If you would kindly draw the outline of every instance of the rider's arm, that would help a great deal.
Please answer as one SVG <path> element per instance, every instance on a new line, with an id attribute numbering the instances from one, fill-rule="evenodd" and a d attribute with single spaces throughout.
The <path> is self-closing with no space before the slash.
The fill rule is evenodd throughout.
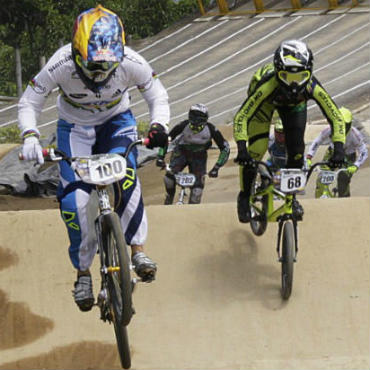
<path id="1" fill-rule="evenodd" d="M 219 157 L 218 158 L 216 164 L 219 168 L 223 166 L 227 161 L 229 157 L 230 151 L 230 147 L 228 141 L 224 138 L 222 134 L 213 124 L 208 122 L 207 124 L 210 130 L 211 134 L 211 138 L 214 140 L 220 151 Z"/>
<path id="2" fill-rule="evenodd" d="M 333 143 L 338 142 L 345 143 L 345 123 L 343 118 L 338 108 L 330 96 L 326 91 L 321 85 L 315 77 L 312 77 L 311 81 L 307 87 L 307 91 L 316 102 L 319 106 L 322 112 L 328 121 L 332 129 L 332 134 L 331 139 Z"/>
<path id="3" fill-rule="evenodd" d="M 176 125 L 170 130 L 169 135 L 171 138 L 171 140 L 173 140 L 179 135 L 180 135 L 188 124 L 190 122 L 187 120 L 185 120 Z"/>
<path id="4" fill-rule="evenodd" d="M 54 56 L 49 61 L 33 79 L 29 83 L 18 104 L 18 125 L 21 132 L 21 136 L 25 138 L 30 135 L 34 135 L 38 137 L 40 134 L 37 128 L 37 121 L 47 98 L 50 93 L 57 85 L 48 69 L 55 63 Z"/>
<path id="5" fill-rule="evenodd" d="M 306 156 L 307 158 L 312 159 L 315 155 L 320 145 L 321 145 L 329 141 L 330 141 L 331 129 L 332 128 L 328 127 L 323 130 L 320 133 L 314 140 L 310 146 Z"/>
<path id="6" fill-rule="evenodd" d="M 368 150 L 365 142 L 364 137 L 361 132 L 354 127 L 351 128 L 353 139 L 354 137 L 356 147 L 357 155 L 358 153 L 357 158 L 355 162 L 354 161 L 354 165 L 358 168 L 365 162 L 368 157 Z"/>
<path id="7" fill-rule="evenodd" d="M 150 124 L 159 124 L 163 126 L 167 133 L 168 129 L 168 125 L 170 117 L 170 112 L 168 100 L 168 95 L 166 90 L 159 79 L 146 60 L 137 53 L 130 49 L 130 58 L 132 58 L 134 67 L 130 68 L 132 81 L 137 87 L 147 103 L 149 108 L 150 116 Z"/>
<path id="8" fill-rule="evenodd" d="M 234 138 L 236 142 L 241 141 L 248 141 L 247 127 L 248 123 L 257 112 L 259 108 L 274 91 L 278 87 L 278 83 L 274 75 L 272 75 L 263 83 L 257 87 L 253 94 L 247 97 L 234 117 L 234 124 L 233 126 Z"/>

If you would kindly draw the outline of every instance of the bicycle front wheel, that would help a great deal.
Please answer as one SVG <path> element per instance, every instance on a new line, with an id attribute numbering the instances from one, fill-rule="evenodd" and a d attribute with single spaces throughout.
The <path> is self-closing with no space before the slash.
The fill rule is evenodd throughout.
<path id="1" fill-rule="evenodd" d="M 293 273 L 295 252 L 294 229 L 292 221 L 287 221 L 283 223 L 282 238 L 282 249 L 281 264 L 282 262 L 281 271 L 281 280 L 282 284 L 281 293 L 282 298 L 285 300 L 289 299 L 292 291 L 293 279 Z"/>
<path id="2" fill-rule="evenodd" d="M 267 210 L 268 204 L 267 206 L 268 200 L 267 195 L 258 197 L 254 197 L 256 193 L 262 186 L 262 179 L 260 173 L 258 173 L 252 185 L 251 192 L 252 199 L 254 198 L 253 205 L 250 205 L 251 218 L 250 223 L 252 231 L 256 236 L 260 236 L 266 231 L 267 225 Z M 257 211 L 256 207 L 257 208 L 261 211 Z M 255 206 L 256 208 L 252 207 Z"/>
<path id="3" fill-rule="evenodd" d="M 119 218 L 117 214 L 113 213 L 104 216 L 104 226 L 103 231 L 106 244 L 106 266 L 108 270 L 108 291 L 115 333 L 122 366 L 126 369 L 131 367 L 131 359 L 127 331 L 126 327 L 129 323 L 133 315 L 132 298 L 132 292 L 130 268 L 130 261 Z"/>

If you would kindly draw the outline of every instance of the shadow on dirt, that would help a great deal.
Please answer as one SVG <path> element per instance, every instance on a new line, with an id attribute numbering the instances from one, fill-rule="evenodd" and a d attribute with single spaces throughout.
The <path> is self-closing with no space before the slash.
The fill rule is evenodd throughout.
<path id="1" fill-rule="evenodd" d="M 116 345 L 93 341 L 85 342 L 76 343 L 61 347 L 58 347 L 51 351 L 37 356 L 21 359 L 17 361 L 4 364 L 0 366 L 0 369 L 121 369 Z"/>
<path id="2" fill-rule="evenodd" d="M 50 319 L 32 313 L 26 304 L 21 302 L 10 302 L 4 292 L 0 290 L 0 333 L 6 333 L 6 335 L 0 335 L 0 350 L 8 349 L 23 346 L 32 342 L 40 338 L 53 329 L 54 325 Z"/>

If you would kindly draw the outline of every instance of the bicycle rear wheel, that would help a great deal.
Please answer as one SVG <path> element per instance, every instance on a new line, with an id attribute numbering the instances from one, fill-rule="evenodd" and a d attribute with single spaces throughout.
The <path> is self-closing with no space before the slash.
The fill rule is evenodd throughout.
<path id="1" fill-rule="evenodd" d="M 123 368 L 128 369 L 131 365 L 131 359 L 127 331 L 127 327 L 133 315 L 131 278 L 130 269 L 130 260 L 128 254 L 126 245 L 118 216 L 117 214 L 112 213 L 104 216 L 104 226 L 103 231 L 106 244 L 106 265 L 108 269 L 108 286 L 109 301 L 111 306 L 112 318 L 120 357 Z"/>
<path id="2" fill-rule="evenodd" d="M 295 253 L 294 230 L 292 221 L 288 221 L 284 222 L 282 232 L 282 249 L 281 264 L 282 262 L 281 271 L 281 284 L 282 282 L 281 295 L 284 300 L 289 299 L 292 291 L 293 280 L 294 258 Z"/>
<path id="3" fill-rule="evenodd" d="M 254 200 L 253 204 L 261 210 L 259 213 L 252 205 L 250 206 L 251 218 L 250 223 L 252 231 L 256 236 L 260 236 L 266 231 L 267 225 L 267 210 L 268 204 L 267 206 L 268 200 L 267 195 L 258 197 Z M 252 184 L 251 193 L 252 198 L 261 187 L 263 183 L 263 179 L 261 177 L 260 173 L 257 173 L 256 178 Z"/>

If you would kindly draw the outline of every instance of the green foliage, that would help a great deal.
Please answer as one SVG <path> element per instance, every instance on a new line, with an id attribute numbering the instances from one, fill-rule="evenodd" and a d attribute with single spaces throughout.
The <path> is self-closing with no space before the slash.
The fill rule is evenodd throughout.
<path id="1" fill-rule="evenodd" d="M 20 136 L 20 131 L 18 127 L 16 126 L 7 126 L 9 127 L 4 127 L 0 128 L 0 144 L 9 143 L 22 143 L 22 140 Z"/>
<path id="2" fill-rule="evenodd" d="M 182 0 L 177 4 L 170 0 L 130 0 L 123 9 L 124 14 L 121 16 L 123 20 L 127 33 L 132 35 L 134 39 L 143 38 L 154 35 L 175 22 L 186 16 L 195 12 L 198 7 L 196 0 Z"/>
<path id="3" fill-rule="evenodd" d="M 124 24 L 126 35 L 130 34 L 135 38 L 142 38 L 154 35 L 178 20 L 193 13 L 198 11 L 197 0 L 180 0 L 177 4 L 172 0 L 77 0 L 7 0 L 0 13 L 0 95 L 16 96 L 16 88 L 14 47 L 19 46 L 21 51 L 22 65 L 22 79 L 25 87 L 28 82 L 40 69 L 39 61 L 41 56 L 45 56 L 48 60 L 61 45 L 70 42 L 74 22 L 77 16 L 83 11 L 96 6 L 99 4 L 117 13 L 121 18 Z"/>
<path id="4" fill-rule="evenodd" d="M 141 137 L 146 137 L 148 133 L 149 127 L 149 122 L 147 121 L 138 121 L 137 124 L 138 136 Z"/>

